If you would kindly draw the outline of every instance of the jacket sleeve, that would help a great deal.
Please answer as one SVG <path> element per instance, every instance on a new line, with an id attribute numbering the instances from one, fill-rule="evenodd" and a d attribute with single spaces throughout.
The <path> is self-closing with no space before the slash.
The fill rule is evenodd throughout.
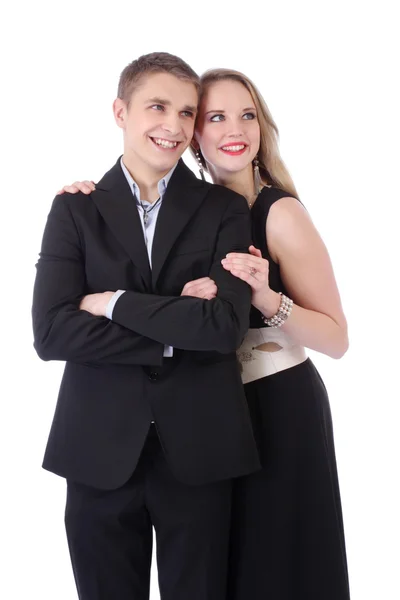
<path id="1" fill-rule="evenodd" d="M 251 243 L 249 210 L 243 197 L 233 193 L 220 225 L 213 263 L 209 275 L 217 283 L 218 293 L 216 299 L 206 300 L 189 297 L 170 297 L 138 293 L 133 291 L 127 291 L 117 300 L 113 312 L 113 321 L 138 333 L 160 342 L 183 350 L 214 351 L 225 353 L 234 352 L 240 345 L 249 325 L 249 317 L 251 301 L 251 290 L 247 283 L 233 276 L 221 266 L 221 260 L 229 252 L 247 252 Z"/>
<path id="2" fill-rule="evenodd" d="M 79 304 L 86 291 L 86 281 L 84 259 L 79 234 L 66 198 L 59 196 L 54 201 L 45 227 L 34 287 L 32 314 L 34 338 L 34 346 L 40 358 L 44 360 L 58 360 L 85 363 L 129 365 L 162 365 L 163 345 L 137 332 L 132 331 L 103 317 L 96 317 L 79 309 Z"/>

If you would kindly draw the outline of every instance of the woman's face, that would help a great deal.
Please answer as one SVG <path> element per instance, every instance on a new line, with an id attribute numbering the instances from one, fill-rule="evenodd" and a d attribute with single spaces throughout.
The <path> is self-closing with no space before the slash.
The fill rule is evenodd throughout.
<path id="1" fill-rule="evenodd" d="M 225 80 L 210 84 L 203 97 L 201 103 L 195 129 L 195 139 L 199 145 L 203 156 L 207 162 L 212 175 L 220 175 L 236 173 L 248 168 L 258 151 L 260 144 L 260 131 L 255 104 L 248 90 L 239 82 L 231 80 Z"/>

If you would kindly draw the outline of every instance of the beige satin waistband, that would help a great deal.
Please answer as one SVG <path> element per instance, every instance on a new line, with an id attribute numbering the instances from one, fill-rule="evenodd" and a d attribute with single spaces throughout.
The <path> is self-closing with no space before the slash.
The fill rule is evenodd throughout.
<path id="1" fill-rule="evenodd" d="M 273 328 L 267 327 L 259 329 L 249 329 L 240 348 L 238 349 L 237 354 L 241 367 L 242 382 L 245 384 L 290 368 L 303 362 L 308 358 L 304 347 L 294 344 L 290 337 L 278 328 Z M 262 350 L 256 348 L 262 345 L 266 345 Z"/>

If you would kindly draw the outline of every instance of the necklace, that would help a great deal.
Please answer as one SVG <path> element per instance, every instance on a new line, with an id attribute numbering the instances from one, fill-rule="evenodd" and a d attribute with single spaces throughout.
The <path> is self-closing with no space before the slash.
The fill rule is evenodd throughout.
<path id="1" fill-rule="evenodd" d="M 272 188 L 272 185 L 264 184 L 265 185 L 261 185 L 258 192 L 253 194 L 253 197 L 251 201 L 249 203 L 248 201 L 249 208 L 252 208 L 259 194 L 260 194 L 264 187 Z"/>
<path id="2" fill-rule="evenodd" d="M 144 205 L 143 206 L 142 201 L 139 201 L 143 211 L 143 221 L 145 226 L 146 226 L 149 218 L 149 214 L 161 201 L 161 196 L 150 208 L 146 209 Z"/>
<path id="3" fill-rule="evenodd" d="M 260 188 L 258 192 L 254 194 L 253 195 L 251 201 L 248 202 L 249 206 L 249 208 L 253 208 L 252 207 L 258 196 L 261 191 L 262 188 Z"/>

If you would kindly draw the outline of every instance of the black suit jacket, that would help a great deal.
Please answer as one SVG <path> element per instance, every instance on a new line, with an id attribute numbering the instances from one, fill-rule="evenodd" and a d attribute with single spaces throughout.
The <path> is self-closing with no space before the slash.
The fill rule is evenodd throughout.
<path id="1" fill-rule="evenodd" d="M 103 177 L 90 197 L 83 194 L 56 196 L 51 209 L 44 234 L 35 283 L 33 307 L 34 344 L 40 359 L 67 361 L 43 465 L 47 469 L 70 479 L 100 488 L 111 489 L 122 485 L 134 471 L 151 422 L 155 421 L 167 459 L 177 478 L 186 483 L 197 484 L 242 475 L 260 468 L 235 353 L 248 327 L 250 303 L 250 288 L 221 267 L 220 260 L 230 251 L 246 251 L 250 243 L 249 211 L 243 198 L 230 190 L 198 180 L 181 159 L 171 178 L 160 209 L 153 243 L 151 271 L 138 212 L 132 193 L 119 162 Z M 112 321 L 79 310 L 80 299 L 87 293 L 127 290 L 116 303 Z M 218 297 L 210 301 L 179 296 L 186 282 L 209 275 L 218 285 Z M 174 347 L 174 358 L 163 358 L 164 343 Z"/>

